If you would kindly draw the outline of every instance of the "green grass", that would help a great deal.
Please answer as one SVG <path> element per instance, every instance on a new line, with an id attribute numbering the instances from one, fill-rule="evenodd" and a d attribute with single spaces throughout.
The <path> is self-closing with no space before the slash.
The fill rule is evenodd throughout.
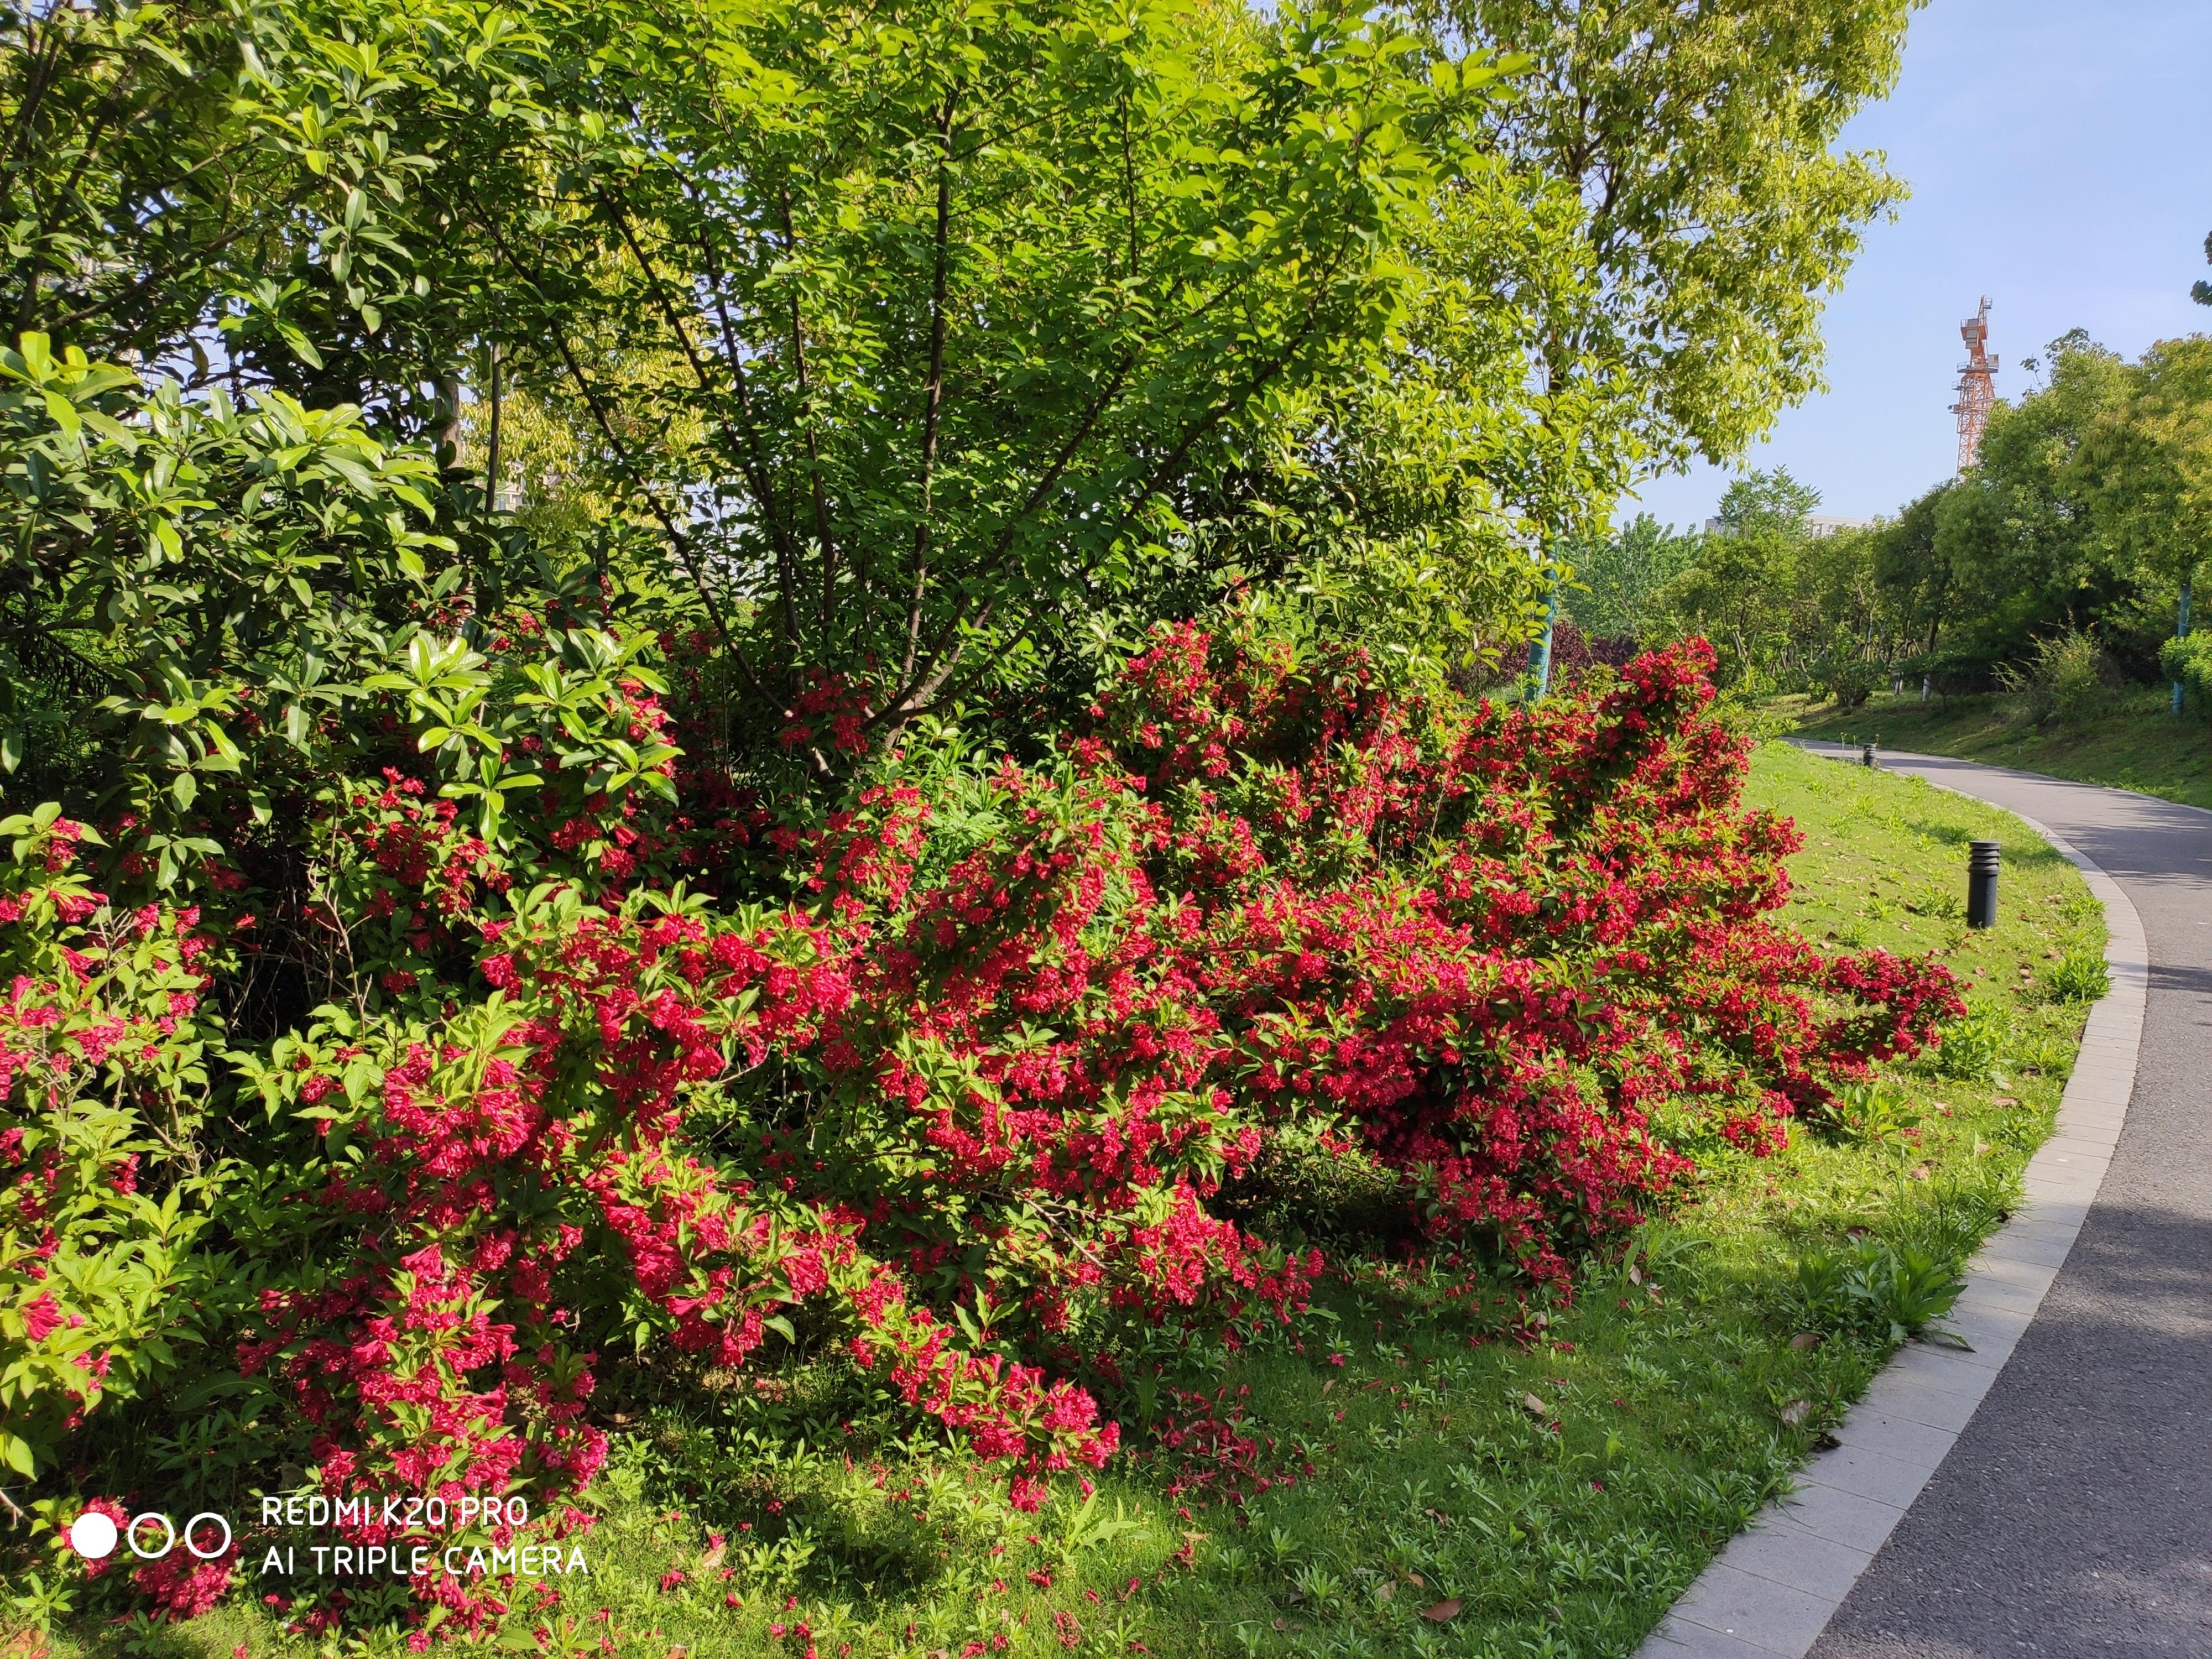
<path id="1" fill-rule="evenodd" d="M 2192 805 L 2212 809 L 2212 727 L 2192 709 L 2176 719 L 2164 689 L 2136 688 L 2116 695 L 2108 710 L 2094 720 L 2035 725 L 2015 715 L 2015 700 L 1999 696 L 1940 699 L 1921 705 L 1914 694 L 1878 696 L 1863 709 L 1846 713 L 1798 697 L 1775 698 L 1768 710 L 1792 722 L 1796 736 L 1863 741 L 1876 737 L 1883 747 L 1950 756 L 2130 790 Z"/>
<path id="2" fill-rule="evenodd" d="M 1642 1233 L 1630 1260 L 1587 1263 L 1572 1303 L 1534 1318 L 1501 1281 L 1455 1299 L 1450 1276 L 1389 1263 L 1354 1263 L 1300 1350 L 1286 1341 L 1224 1358 L 1206 1415 L 1252 1443 L 1234 1476 L 1240 1503 L 1190 1480 L 1205 1462 L 1161 1449 L 1121 1464 L 1086 1504 L 1064 1491 L 1042 1515 L 1024 1517 L 932 1449 L 847 1435 L 839 1403 L 802 1376 L 762 1394 L 727 1378 L 720 1392 L 653 1409 L 625 1430 L 598 1528 L 581 1540 L 592 1576 L 549 1582 L 558 1647 L 699 1659 L 807 1653 L 865 1656 L 1085 1655 L 1601 1656 L 1628 1654 L 1720 1545 L 1779 1491 L 1883 1362 L 1896 1334 L 1865 1305 L 1808 1307 L 1799 1262 L 1884 1249 L 1948 1269 L 2007 1213 L 2027 1157 L 2049 1130 L 2087 1006 L 2048 988 L 2092 992 L 2102 919 L 2077 873 L 2012 818 L 1914 781 L 1864 772 L 1769 744 L 1755 757 L 1751 793 L 1804 830 L 1789 919 L 1818 939 L 1940 953 L 1972 982 L 1979 1041 L 1956 1048 L 1978 1076 L 1903 1069 L 1861 1108 L 1856 1140 L 1796 1133 L 1785 1153 L 1761 1161 L 1717 1149 L 1697 1198 Z M 99 1645 L 204 1656 L 313 1651 L 249 1601 L 171 1632 L 101 1635 Z M 1960 919 L 1966 841 L 2002 840 L 2008 872 L 2002 925 L 1970 937 Z M 806 1448 L 769 1456 L 747 1434 L 810 1424 Z"/>

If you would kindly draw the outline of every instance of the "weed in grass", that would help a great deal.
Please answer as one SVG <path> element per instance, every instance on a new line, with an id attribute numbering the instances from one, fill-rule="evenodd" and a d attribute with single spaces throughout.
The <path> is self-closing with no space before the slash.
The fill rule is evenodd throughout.
<path id="1" fill-rule="evenodd" d="M 1934 1069 L 1942 1077 L 1971 1082 L 2002 1081 L 2002 1071 L 2010 1049 L 2011 1021 L 2008 1010 L 1984 1003 L 1970 1005 L 1968 1015 L 1946 1024 L 1933 1057 Z"/>
<path id="2" fill-rule="evenodd" d="M 2109 971 L 2102 951 L 2079 947 L 2065 953 L 2045 977 L 2049 995 L 2059 1001 L 2086 1003 L 2098 1000 L 2109 991 Z"/>
<path id="3" fill-rule="evenodd" d="M 1920 882 L 1913 887 L 1905 902 L 1906 908 L 1913 914 L 1934 920 L 1949 922 L 1964 922 L 1966 910 L 1960 895 L 1950 887 Z"/>
<path id="4" fill-rule="evenodd" d="M 1869 1146 L 1893 1146 L 1904 1144 L 1917 1132 L 1921 1121 L 1921 1112 L 1904 1096 L 1881 1080 L 1843 1087 L 1819 1124 L 1846 1141 Z"/>
<path id="5" fill-rule="evenodd" d="M 1987 1236 L 2010 1216 L 2018 1186 L 2016 1176 L 1984 1168 L 1955 1182 L 1939 1185 L 1927 1203 L 1908 1211 L 1899 1220 L 1908 1229 L 1906 1236 L 1945 1261 L 1962 1264 Z"/>
<path id="6" fill-rule="evenodd" d="M 1854 1329 L 1870 1330 L 1895 1343 L 1929 1329 L 1948 1313 L 1965 1288 L 1955 1261 L 1912 1245 L 1897 1246 L 1876 1238 L 1865 1238 L 1842 1253 L 1815 1249 L 1802 1255 L 1797 1263 L 1798 1287 L 1809 1322 L 1832 1334 Z"/>

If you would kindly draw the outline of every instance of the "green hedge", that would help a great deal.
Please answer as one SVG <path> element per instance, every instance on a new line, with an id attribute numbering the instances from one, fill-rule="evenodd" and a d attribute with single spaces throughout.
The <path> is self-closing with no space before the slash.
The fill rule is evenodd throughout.
<path id="1" fill-rule="evenodd" d="M 2168 640 L 2161 648 L 2160 659 L 2163 673 L 2185 688 L 2191 703 L 2200 714 L 2212 713 L 2212 633 L 2202 633 Z"/>

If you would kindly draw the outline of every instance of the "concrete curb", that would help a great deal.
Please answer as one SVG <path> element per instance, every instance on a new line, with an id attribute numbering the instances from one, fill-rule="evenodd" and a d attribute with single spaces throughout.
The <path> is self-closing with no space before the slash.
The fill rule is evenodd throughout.
<path id="1" fill-rule="evenodd" d="M 2092 1010 L 2052 1133 L 2026 1170 L 2027 1201 L 1975 1257 L 1950 1324 L 1973 1345 L 1972 1352 L 1914 1341 L 1902 1347 L 1836 1431 L 1838 1446 L 1816 1455 L 1799 1475 L 1796 1492 L 1772 1504 L 1715 1559 L 1638 1650 L 1638 1659 L 1802 1659 L 1964 1429 L 2033 1318 L 2072 1246 L 2108 1169 L 2131 1098 L 2148 988 L 2148 951 L 2140 916 L 2118 884 L 2053 830 L 2014 813 L 2082 872 L 2106 910 L 2109 992 Z"/>

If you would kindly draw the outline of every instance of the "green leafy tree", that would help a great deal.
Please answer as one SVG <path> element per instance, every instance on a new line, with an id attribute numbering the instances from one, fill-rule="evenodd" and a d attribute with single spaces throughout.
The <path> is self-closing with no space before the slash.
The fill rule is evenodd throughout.
<path id="1" fill-rule="evenodd" d="M 1934 653 L 1941 643 L 1950 606 L 1953 577 L 1948 562 L 1937 554 L 1936 530 L 1942 499 L 1954 484 L 1948 480 L 1907 504 L 1896 519 L 1880 526 L 1872 535 L 1870 550 L 1875 581 L 1896 614 L 1906 645 L 1919 654 Z"/>
<path id="2" fill-rule="evenodd" d="M 1991 665 L 2021 655 L 2031 640 L 2052 633 L 2132 627 L 2137 590 L 2128 560 L 2099 524 L 2096 452 L 2107 441 L 2100 434 L 2127 403 L 2130 372 L 2121 359 L 2077 334 L 2052 345 L 2049 386 L 2013 404 L 1998 404 L 1984 433 L 1980 465 L 1942 495 L 1936 514 L 1936 552 L 1949 571 L 1953 643 L 1966 661 Z"/>
<path id="3" fill-rule="evenodd" d="M 1777 410 L 1821 387 L 1820 311 L 1857 253 L 1864 225 L 1887 213 L 1905 193 L 1877 154 L 1833 149 L 1850 116 L 1893 85 L 1913 0 L 1742 0 L 1688 8 L 1666 0 L 1450 0 L 1439 20 L 1465 39 L 1527 55 L 1519 97 L 1498 107 L 1493 133 L 1503 151 L 1534 173 L 1571 185 L 1583 205 L 1579 237 L 1596 283 L 1549 318 L 1544 368 L 1550 391 L 1578 380 L 1615 393 L 1604 439 L 1652 466 L 1731 459 L 1770 428 Z"/>
<path id="4" fill-rule="evenodd" d="M 1778 469 L 1739 479 L 1724 497 L 1718 514 L 1723 536 L 1763 538 L 1777 550 L 1777 571 L 1762 586 L 1769 617 L 1761 666 L 1782 681 L 1836 693 L 1852 702 L 1862 701 L 1881 678 L 1897 643 L 1893 611 L 1875 577 L 1873 535 L 1856 527 L 1817 529 L 1809 522 L 1819 493 Z"/>
<path id="5" fill-rule="evenodd" d="M 1314 579 L 1409 641 L 1519 613 L 1526 563 L 1484 471 L 1518 347 L 1486 293 L 1444 289 L 1407 256 L 1416 240 L 1526 234 L 1526 184 L 1472 149 L 1497 73 L 1480 55 L 1439 60 L 1394 25 L 1330 6 L 1263 21 L 1215 0 L 1015 12 L 966 0 L 896 15 L 866 8 L 491 10 L 438 0 L 394 11 L 341 0 L 264 7 L 206 0 L 167 9 L 107 1 L 12 13 L 0 106 L 10 117 L 9 296 L 19 323 L 94 363 L 125 360 L 173 373 L 187 404 L 222 387 L 240 420 L 279 392 L 301 416 L 349 408 L 374 444 L 430 442 L 446 467 L 414 481 L 471 561 L 501 539 L 659 592 L 656 623 L 701 635 L 725 760 L 780 765 L 801 702 L 829 697 L 880 743 L 921 712 L 965 700 L 1022 713 L 1041 691 L 1081 696 L 1072 657 L 1109 655 L 1158 614 L 1186 615 L 1244 581 Z M 39 658 L 53 618 L 27 602 L 10 625 L 18 661 Z M 1425 391 L 1398 384 L 1447 337 L 1457 354 Z M 797 751 L 817 775 L 842 763 L 818 742 Z"/>
<path id="6" fill-rule="evenodd" d="M 1404 318 L 1360 374 L 1330 380 L 1311 400 L 1311 415 L 1287 424 L 1304 435 L 1292 447 L 1226 476 L 1197 513 L 1245 569 L 1315 592 L 1322 609 L 1409 672 L 1486 669 L 1525 643 L 1541 571 L 1530 552 L 1561 514 L 1537 510 L 1548 491 L 1579 490 L 1583 510 L 1611 486 L 1576 473 L 1524 397 L 1534 313 L 1519 296 L 1531 284 L 1575 281 L 1572 204 L 1561 192 L 1518 173 L 1494 152 L 1462 153 L 1455 171 L 1410 225 L 1401 255 L 1407 272 Z"/>
<path id="7" fill-rule="evenodd" d="M 2212 538 L 2212 340 L 2194 337 L 2154 344 L 2127 373 L 2124 400 L 2106 411 L 2084 445 L 2083 466 L 2094 476 L 2094 505 L 2101 535 L 2133 563 L 2146 603 L 2173 602 L 2177 636 L 2188 634 L 2193 579 Z M 2180 711 L 2182 685 L 2175 680 L 2174 712 Z"/>
<path id="8" fill-rule="evenodd" d="M 472 208 L 507 276 L 502 342 L 518 373 L 568 401 L 591 463 L 663 535 L 705 607 L 755 729 L 769 732 L 812 684 L 844 686 L 872 742 L 942 702 L 1033 684 L 1057 641 L 1122 596 L 1178 537 L 1201 489 L 1300 433 L 1315 389 L 1364 372 L 1401 319 L 1411 273 L 1392 252 L 1449 170 L 1462 106 L 1488 95 L 1486 65 L 1418 64 L 1407 39 L 1347 10 L 1287 14 L 1268 27 L 1218 6 L 1158 4 L 1132 12 L 1079 0 L 1022 12 L 950 0 L 900 17 L 830 5 L 763 11 L 710 8 L 608 34 L 588 59 L 589 86 L 545 139 L 565 187 L 512 206 L 484 196 Z"/>
<path id="9" fill-rule="evenodd" d="M 186 0 L 177 6 L 98 0 L 96 4 L 12 7 L 0 21 L 0 104 L 9 137 L 0 155 L 0 221 L 10 228 L 0 268 L 9 338 L 33 330 L 97 362 L 126 359 L 171 370 L 189 391 L 223 384 L 236 400 L 270 386 L 314 408 L 355 404 L 394 436 L 446 432 L 484 310 L 496 307 L 485 253 L 453 186 L 520 188 L 506 162 L 543 118 L 532 99 L 547 45 L 517 13 L 438 0 L 395 9 L 334 3 L 246 4 L 243 0 Z"/>
<path id="10" fill-rule="evenodd" d="M 1577 586 L 1568 602 L 1574 620 L 1590 633 L 1603 636 L 1643 639 L 1662 628 L 1653 604 L 1661 590 L 1694 562 L 1700 543 L 1697 533 L 1678 533 L 1648 514 L 1641 514 L 1612 535 L 1574 544 L 1570 554 Z"/>
<path id="11" fill-rule="evenodd" d="M 1796 539 L 1806 534 L 1806 521 L 1821 500 L 1817 490 L 1796 480 L 1784 467 L 1769 472 L 1753 471 L 1733 481 L 1723 497 L 1717 514 L 1722 534 L 1741 537 L 1769 529 Z"/>
<path id="12" fill-rule="evenodd" d="M 2051 346 L 2049 384 L 1994 410 L 1977 467 L 1918 498 L 1874 537 L 1875 582 L 1920 669 L 1958 687 L 1993 682 L 2004 665 L 2041 662 L 2039 641 L 2079 637 L 2136 673 L 2151 673 L 2160 637 L 2174 630 L 2178 603 L 2212 532 L 2212 374 L 2203 340 L 2161 342 L 2130 364 L 2076 331 Z"/>
<path id="13" fill-rule="evenodd" d="M 377 661 L 429 607 L 461 594 L 467 574 L 434 459 L 422 450 L 380 442 L 356 406 L 313 410 L 271 389 L 242 410 L 222 391 L 193 401 L 172 380 L 148 388 L 120 367 L 92 363 L 74 348 L 57 356 L 42 334 L 0 352 L 1 583 L 13 628 L 0 635 L 0 765 L 15 773 L 9 793 L 90 802 L 149 826 L 164 887 L 183 865 L 222 850 L 212 833 L 248 833 L 312 787 L 305 760 L 358 673 Z M 497 593 L 478 582 L 475 598 L 495 603 Z"/>
<path id="14" fill-rule="evenodd" d="M 1416 12 L 1443 36 L 1526 54 L 1516 99 L 1498 106 L 1489 140 L 1527 174 L 1566 193 L 1576 212 L 1571 279 L 1530 283 L 1530 410 L 1553 438 L 1552 466 L 1518 486 L 1553 538 L 1573 532 L 1595 502 L 1610 501 L 1635 474 L 1738 457 L 1783 408 L 1821 387 L 1820 312 L 1858 251 L 1864 226 L 1891 210 L 1905 192 L 1875 154 L 1834 149 L 1850 114 L 1894 84 L 1911 0 L 1741 0 L 1688 7 L 1667 0 L 1425 0 Z"/>
<path id="15" fill-rule="evenodd" d="M 1723 497 L 1716 528 L 1699 539 L 1692 562 L 1658 594 L 1656 603 L 1671 615 L 1674 632 L 1708 632 L 1727 647 L 1735 683 L 1749 684 L 1763 672 L 1801 667 L 1812 633 L 1821 565 L 1813 557 L 1806 520 L 1819 502 L 1819 494 L 1778 468 L 1771 472 L 1751 472 L 1734 481 Z"/>
<path id="16" fill-rule="evenodd" d="M 1761 664 L 1776 657 L 1789 635 L 1780 623 L 1780 609 L 1791 594 L 1796 574 L 1797 543 L 1777 528 L 1766 526 L 1743 534 L 1717 534 L 1705 538 L 1696 563 L 1663 589 L 1660 600 L 1675 620 L 1675 632 L 1708 635 L 1723 649 L 1728 678 L 1736 686 L 1755 683 Z"/>

